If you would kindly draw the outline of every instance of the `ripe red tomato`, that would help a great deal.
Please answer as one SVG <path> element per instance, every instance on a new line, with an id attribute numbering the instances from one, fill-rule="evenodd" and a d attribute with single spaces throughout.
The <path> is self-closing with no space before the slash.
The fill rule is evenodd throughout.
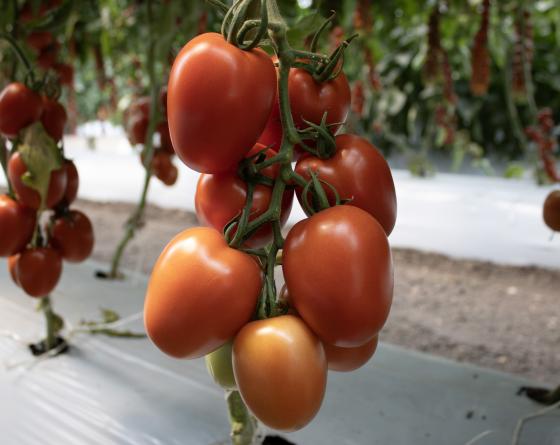
<path id="1" fill-rule="evenodd" d="M 560 231 L 560 190 L 551 191 L 545 200 L 543 207 L 543 219 L 547 226 L 554 231 Z"/>
<path id="2" fill-rule="evenodd" d="M 329 371 L 330 370 L 342 372 L 347 372 L 355 370 L 366 364 L 375 352 L 378 342 L 378 336 L 375 337 L 361 346 L 348 348 L 338 347 L 323 342 L 323 345 L 327 359 Z"/>
<path id="3" fill-rule="evenodd" d="M 83 213 L 77 210 L 71 210 L 68 214 L 57 218 L 52 226 L 50 235 L 50 241 L 52 245 L 61 255 L 64 260 L 74 263 L 82 262 L 90 256 L 94 245 L 94 236 L 93 227 L 88 217 Z"/>
<path id="4" fill-rule="evenodd" d="M 59 54 L 60 48 L 60 44 L 55 41 L 50 45 L 42 49 L 38 56 L 37 60 L 37 64 L 42 68 L 46 70 L 52 69 L 55 65 L 57 61 Z"/>
<path id="5" fill-rule="evenodd" d="M 236 216 L 241 213 L 245 205 L 247 197 L 247 184 L 235 173 L 226 173 L 222 174 L 202 174 L 199 179 L 195 195 L 195 207 L 197 216 L 200 223 L 220 231 Z M 262 214 L 269 208 L 272 193 L 272 189 L 264 185 L 258 185 L 254 188 L 250 221 Z M 247 246 L 255 248 L 264 246 L 271 242 L 273 238 L 272 224 L 266 224 L 257 230 L 246 242 Z M 293 190 L 289 188 L 284 193 L 281 214 L 281 226 L 287 222 L 291 210 L 293 199 Z"/>
<path id="6" fill-rule="evenodd" d="M 19 279 L 17 275 L 17 263 L 19 260 L 20 255 L 19 253 L 8 257 L 8 269 L 13 282 L 18 286 L 20 286 Z"/>
<path id="7" fill-rule="evenodd" d="M 324 351 L 320 341 L 301 319 L 291 314 L 252 322 L 244 326 L 235 338 L 233 348 L 233 365 L 235 378 L 242 398 L 252 413 L 268 427 L 284 431 L 294 431 L 302 428 L 311 421 L 320 408 L 326 387 L 327 365 Z"/>
<path id="8" fill-rule="evenodd" d="M 26 42 L 34 51 L 39 52 L 53 43 L 53 37 L 50 31 L 34 31 L 29 34 L 26 39 Z"/>
<path id="9" fill-rule="evenodd" d="M 172 164 L 171 164 L 165 175 L 166 176 L 158 177 L 165 185 L 170 186 L 174 185 L 176 183 L 178 176 L 178 170 L 176 166 Z"/>
<path id="10" fill-rule="evenodd" d="M 163 251 L 155 264 L 147 289 L 144 310 L 144 319 L 147 333 L 158 348 L 167 354 L 179 358 L 196 358 L 201 357 L 215 350 L 233 337 L 252 317 L 262 286 L 262 279 L 260 267 L 252 257 L 240 251 L 229 247 L 220 233 L 212 228 L 197 227 L 185 230 L 172 239 Z"/>
<path id="11" fill-rule="evenodd" d="M 126 128 L 129 140 L 132 145 L 141 144 L 145 144 L 146 140 L 146 136 L 149 124 L 149 117 L 145 116 L 140 113 L 134 113 L 128 118 Z"/>
<path id="12" fill-rule="evenodd" d="M 196 37 L 186 44 L 175 59 L 168 82 L 168 120 L 173 147 L 181 160 L 192 169 L 204 173 L 221 173 L 234 170 L 239 162 L 257 141 L 265 126 L 271 110 L 276 92 L 276 75 L 273 63 L 266 53 L 259 49 L 244 51 L 227 42 L 219 33 L 205 33 Z"/>
<path id="13" fill-rule="evenodd" d="M 43 104 L 41 96 L 24 85 L 24 84 L 15 82 L 8 85 L 4 88 L 0 94 L 0 133 L 8 138 L 15 138 L 20 130 L 36 121 L 40 118 L 43 108 Z"/>
<path id="14" fill-rule="evenodd" d="M 383 227 L 387 235 L 391 233 L 396 220 L 397 207 L 395 189 L 391 171 L 387 163 L 379 151 L 367 140 L 356 135 L 343 134 L 335 138 L 337 150 L 334 156 L 329 159 L 322 159 L 312 156 L 307 156 L 300 159 L 296 165 L 295 171 L 308 180 L 310 180 L 309 169 L 318 173 L 320 178 L 335 187 L 341 199 L 352 199 L 350 204 L 366 211 L 376 218 Z M 329 187 L 324 187 L 332 206 L 335 202 L 334 195 Z M 302 202 L 300 189 L 297 194 L 298 199 Z"/>
<path id="15" fill-rule="evenodd" d="M 56 286 L 60 278 L 62 270 L 62 259 L 59 253 L 51 247 L 41 247 L 25 250 L 21 253 L 16 266 L 16 275 L 23 290 L 29 295 L 33 297 L 43 297 L 48 295 Z"/>
<path id="16" fill-rule="evenodd" d="M 170 154 L 174 155 L 175 153 L 170 136 L 168 122 L 166 121 L 161 121 L 157 126 L 157 131 L 160 136 L 160 144 L 161 148 Z"/>
<path id="17" fill-rule="evenodd" d="M 66 188 L 63 199 L 66 205 L 70 205 L 76 199 L 79 187 L 79 175 L 76 167 L 74 162 L 70 160 L 65 160 L 63 167 L 66 173 L 67 179 L 67 183 Z"/>
<path id="18" fill-rule="evenodd" d="M 65 109 L 59 101 L 45 97 L 44 98 L 43 113 L 41 117 L 41 122 L 47 133 L 52 137 L 54 141 L 58 143 L 62 138 L 67 119 L 67 114 Z"/>
<path id="19" fill-rule="evenodd" d="M 73 66 L 68 64 L 62 63 L 56 63 L 53 68 L 58 75 L 60 84 L 63 85 L 68 85 L 68 86 L 73 84 L 74 76 L 74 70 Z"/>
<path id="20" fill-rule="evenodd" d="M 276 151 L 280 151 L 283 133 L 279 104 L 279 100 L 278 95 L 276 95 L 272 109 L 265 127 L 258 140 L 259 143 L 265 146 L 269 146 Z"/>
<path id="21" fill-rule="evenodd" d="M 360 346 L 373 338 L 383 326 L 388 316 L 392 300 L 393 286 L 393 271 L 390 247 L 384 230 L 370 214 L 354 206 L 344 205 L 326 209 L 295 225 L 289 233 L 284 245 L 283 256 L 283 270 L 290 297 L 297 311 L 323 342 L 342 347 Z"/>
<path id="22" fill-rule="evenodd" d="M 27 168 L 20 154 L 16 152 L 10 159 L 8 166 L 8 175 L 11 183 L 18 198 L 23 204 L 36 210 L 40 207 L 41 199 L 39 193 L 35 190 L 29 187 L 22 182 L 21 177 L 27 172 Z M 51 171 L 50 181 L 46 201 L 46 207 L 51 208 L 60 202 L 63 197 L 66 190 L 67 182 L 66 170 L 63 168 Z"/>
<path id="23" fill-rule="evenodd" d="M 0 195 L 0 256 L 4 257 L 12 255 L 24 249 L 27 244 L 31 239 L 34 231 L 36 220 L 36 213 L 31 209 L 14 200 L 6 195 Z"/>

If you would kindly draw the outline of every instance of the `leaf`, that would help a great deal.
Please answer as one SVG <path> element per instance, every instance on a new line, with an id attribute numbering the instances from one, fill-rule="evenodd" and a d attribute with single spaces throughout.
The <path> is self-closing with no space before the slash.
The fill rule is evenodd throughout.
<path id="1" fill-rule="evenodd" d="M 102 308 L 101 311 L 102 316 L 104 324 L 105 323 L 112 323 L 117 321 L 121 318 L 119 314 L 113 310 L 106 308 Z"/>
<path id="2" fill-rule="evenodd" d="M 510 163 L 507 167 L 504 173 L 504 177 L 510 179 L 515 179 L 522 178 L 522 177 L 524 173 L 524 169 L 522 165 L 515 163 Z"/>
<path id="3" fill-rule="evenodd" d="M 49 185 L 51 172 L 58 169 L 62 166 L 63 159 L 61 153 L 53 139 L 47 134 L 40 122 L 36 122 L 24 130 L 23 137 L 23 143 L 19 146 L 18 150 L 28 171 L 21 178 L 23 183 L 38 192 L 41 198 L 41 209 L 45 208 L 45 203 Z"/>

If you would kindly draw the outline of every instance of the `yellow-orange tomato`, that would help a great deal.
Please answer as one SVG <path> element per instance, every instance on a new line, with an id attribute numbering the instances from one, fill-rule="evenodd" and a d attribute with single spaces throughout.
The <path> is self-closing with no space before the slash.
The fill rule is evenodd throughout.
<path id="1" fill-rule="evenodd" d="M 547 226 L 554 231 L 560 231 L 560 190 L 556 190 L 551 192 L 550 192 L 545 201 L 543 207 L 543 219 Z"/>
<path id="2" fill-rule="evenodd" d="M 325 343 L 323 344 L 328 364 L 329 370 L 344 372 L 356 370 L 368 362 L 375 352 L 378 344 L 378 338 L 376 335 L 375 337 L 361 346 L 349 348 L 339 347 Z"/>
<path id="3" fill-rule="evenodd" d="M 167 354 L 179 358 L 196 358 L 201 357 L 215 350 L 235 335 L 250 319 L 254 311 L 262 285 L 261 268 L 251 256 L 229 247 L 220 233 L 212 228 L 197 227 L 185 230 L 173 238 L 162 252 L 155 265 L 147 289 L 144 311 L 144 320 L 148 335 L 158 348 Z"/>
<path id="4" fill-rule="evenodd" d="M 320 408 L 326 387 L 327 363 L 321 342 L 301 319 L 291 314 L 252 322 L 243 327 L 234 340 L 233 353 L 233 363 L 234 373 L 241 396 L 252 413 L 267 426 L 281 431 L 294 431 L 303 427 L 312 420 Z"/>

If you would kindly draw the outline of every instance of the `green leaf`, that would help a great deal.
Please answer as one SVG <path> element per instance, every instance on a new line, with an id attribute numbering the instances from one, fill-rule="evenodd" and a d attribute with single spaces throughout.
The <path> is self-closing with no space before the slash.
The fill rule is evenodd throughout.
<path id="1" fill-rule="evenodd" d="M 504 177 L 510 179 L 517 179 L 522 177 L 524 173 L 524 169 L 522 165 L 515 163 L 510 163 L 507 167 L 504 173 Z"/>
<path id="2" fill-rule="evenodd" d="M 102 316 L 104 324 L 105 323 L 112 323 L 117 321 L 121 318 L 119 314 L 115 311 L 107 308 L 102 308 L 101 311 Z"/>

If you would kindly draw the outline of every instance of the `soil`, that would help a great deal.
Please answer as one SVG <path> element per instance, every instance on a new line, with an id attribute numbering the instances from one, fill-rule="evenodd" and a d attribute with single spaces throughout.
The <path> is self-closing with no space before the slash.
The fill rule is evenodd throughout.
<path id="1" fill-rule="evenodd" d="M 534 267 L 512 267 L 477 261 L 454 259 L 437 254 L 404 249 L 393 249 L 395 268 L 395 291 L 393 308 L 388 322 L 381 335 L 382 341 L 399 345 L 412 349 L 519 375 L 552 385 L 560 383 L 560 270 L 551 270 Z M 196 224 L 196 217 L 190 212 L 147 206 L 146 223 L 129 245 L 121 263 L 124 268 L 148 273 L 165 244 L 179 231 Z M 81 200 L 74 205 L 90 215 L 96 230 L 96 245 L 93 256 L 95 260 L 109 262 L 114 249 L 122 234 L 122 227 L 133 208 L 131 204 L 113 203 L 100 203 Z"/>

